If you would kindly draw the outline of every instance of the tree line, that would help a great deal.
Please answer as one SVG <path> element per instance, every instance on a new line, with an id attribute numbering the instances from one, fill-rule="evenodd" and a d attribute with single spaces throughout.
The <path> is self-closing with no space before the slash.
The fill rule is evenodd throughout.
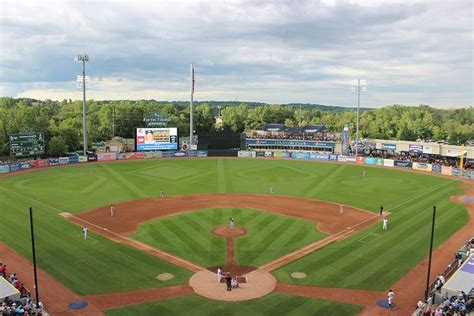
<path id="1" fill-rule="evenodd" d="M 267 123 L 281 123 L 290 127 L 323 124 L 332 132 L 341 132 L 344 124 L 348 124 L 353 136 L 356 129 L 356 110 L 351 108 L 315 106 L 295 104 L 285 105 L 273 105 L 252 103 L 222 102 L 195 102 L 194 113 L 194 127 L 196 134 L 221 130 L 237 132 L 256 128 Z M 473 107 L 449 110 L 437 109 L 424 105 L 415 107 L 399 105 L 393 105 L 375 109 L 362 109 L 360 119 L 360 136 L 366 138 L 372 138 L 414 141 L 418 139 L 429 140 L 444 140 L 451 144 L 459 145 L 474 139 L 474 111 Z M 24 132 L 44 132 L 48 154 L 55 155 L 80 150 L 82 146 L 82 102 L 69 100 L 57 101 L 2 97 L 0 101 L 0 156 L 8 156 L 10 151 L 9 146 L 9 135 Z M 144 126 L 143 117 L 157 111 L 170 118 L 169 126 L 177 127 L 181 136 L 189 136 L 189 104 L 185 102 L 166 102 L 150 100 L 96 101 L 90 99 L 87 103 L 87 113 L 89 145 L 108 140 L 115 135 L 133 139 L 135 128 Z M 216 126 L 215 119 L 220 111 L 224 123 Z"/>

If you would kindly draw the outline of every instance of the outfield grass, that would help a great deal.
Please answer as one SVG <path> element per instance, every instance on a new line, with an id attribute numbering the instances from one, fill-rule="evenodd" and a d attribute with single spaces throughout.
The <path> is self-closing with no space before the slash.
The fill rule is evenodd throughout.
<path id="1" fill-rule="evenodd" d="M 346 316 L 355 315 L 362 310 L 362 306 L 313 299 L 282 294 L 270 294 L 269 296 L 254 300 L 242 302 L 225 302 L 209 300 L 196 295 L 192 295 L 144 304 L 127 306 L 122 308 L 106 310 L 106 315 L 112 316 L 131 315 L 239 315 L 254 316 L 261 315 L 292 315 L 296 316 L 305 315 L 344 315 Z"/>
<path id="2" fill-rule="evenodd" d="M 367 234 L 381 234 L 379 226 L 372 228 L 346 241 L 335 243 L 277 271 L 276 276 L 280 281 L 354 288 L 385 289 L 416 265 L 428 252 L 428 235 L 430 224 L 430 209 L 435 203 L 438 207 L 436 245 L 440 244 L 468 220 L 465 207 L 449 202 L 449 195 L 461 193 L 458 182 L 451 179 L 365 166 L 278 160 L 223 159 L 219 167 L 216 159 L 178 159 L 122 162 L 55 168 L 0 179 L 0 239 L 27 257 L 30 251 L 27 215 L 28 206 L 33 205 L 36 211 L 39 266 L 78 293 L 83 294 L 158 286 L 162 284 L 153 277 L 165 269 L 178 276 L 167 284 L 185 282 L 189 273 L 149 256 L 94 235 L 99 242 L 87 245 L 80 237 L 80 229 L 56 214 L 63 211 L 74 213 L 114 203 L 159 195 L 159 190 L 164 189 L 167 195 L 179 195 L 222 192 L 268 194 L 268 188 L 273 186 L 275 194 L 313 198 L 346 204 L 376 212 L 382 203 L 392 214 L 388 231 L 379 236 L 371 235 L 365 238 L 366 243 L 358 241 Z M 297 281 L 288 278 L 288 273 L 293 270 L 309 272 L 309 278 Z M 280 231 L 271 234 L 278 239 Z M 93 169 L 95 174 L 89 175 L 89 169 Z M 368 174 L 362 178 L 362 169 Z"/>
<path id="3" fill-rule="evenodd" d="M 228 219 L 232 217 L 236 220 L 237 226 L 245 228 L 248 233 L 244 236 L 236 238 L 234 242 L 236 262 L 240 265 L 258 266 L 263 264 L 320 239 L 326 235 L 318 231 L 313 223 L 285 216 L 244 208 L 209 208 L 189 213 L 183 214 L 141 224 L 139 230 L 132 237 L 149 244 L 206 267 L 222 265 L 226 265 L 226 247 L 225 238 L 215 236 L 210 232 L 213 228 L 227 224 Z"/>
<path id="4" fill-rule="evenodd" d="M 407 198 L 405 203 L 395 208 L 388 208 L 392 213 L 389 218 L 389 229 L 384 231 L 379 224 L 368 229 L 345 240 L 333 243 L 326 247 L 272 272 L 279 282 L 297 284 L 376 290 L 385 290 L 397 281 L 426 256 L 429 248 L 431 228 L 432 206 L 437 204 L 437 213 L 435 237 L 435 248 L 466 223 L 467 214 L 463 206 L 453 203 L 444 197 L 454 194 L 460 194 L 458 183 L 452 182 L 434 191 L 413 200 Z M 305 279 L 292 279 L 289 274 L 296 271 L 304 272 L 309 276 Z"/>

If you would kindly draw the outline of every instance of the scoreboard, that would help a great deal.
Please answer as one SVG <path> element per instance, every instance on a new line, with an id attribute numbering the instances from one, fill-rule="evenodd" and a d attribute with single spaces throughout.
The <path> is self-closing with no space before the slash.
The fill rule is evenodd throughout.
<path id="1" fill-rule="evenodd" d="M 44 132 L 33 132 L 31 133 L 27 133 L 11 134 L 9 138 L 10 146 L 10 156 L 14 156 L 18 157 L 29 156 L 40 155 L 45 153 L 45 149 Z"/>

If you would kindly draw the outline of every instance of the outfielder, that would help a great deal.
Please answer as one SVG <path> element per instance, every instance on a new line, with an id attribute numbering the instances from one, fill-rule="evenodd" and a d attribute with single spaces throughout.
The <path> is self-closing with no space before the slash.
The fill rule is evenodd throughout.
<path id="1" fill-rule="evenodd" d="M 88 235 L 88 229 L 85 225 L 83 228 L 83 233 L 84 239 L 87 239 Z"/>

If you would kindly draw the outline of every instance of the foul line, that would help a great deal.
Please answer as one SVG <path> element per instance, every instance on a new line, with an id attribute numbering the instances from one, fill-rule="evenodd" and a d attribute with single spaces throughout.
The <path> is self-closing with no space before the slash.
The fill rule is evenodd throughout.
<path id="1" fill-rule="evenodd" d="M 328 238 L 323 239 L 299 249 L 292 252 L 274 260 L 257 268 L 260 269 L 267 269 L 274 265 L 278 265 L 275 267 L 270 269 L 269 271 L 272 271 L 280 267 L 296 260 L 302 257 L 319 249 L 320 244 L 324 245 L 341 238 L 348 234 L 354 233 L 354 228 L 364 224 L 381 216 L 375 215 L 371 217 L 346 229 L 327 237 Z M 295 255 L 299 257 L 292 260 L 283 264 L 280 263 Z"/>
<path id="2" fill-rule="evenodd" d="M 421 197 L 441 188 L 450 184 L 453 182 L 457 181 L 459 180 L 452 180 L 439 186 L 435 187 L 432 189 L 416 196 L 402 203 L 391 208 L 387 208 L 393 210 L 405 205 Z"/>
<path id="3" fill-rule="evenodd" d="M 130 243 L 138 245 L 143 248 L 146 248 L 152 251 L 160 254 L 164 256 L 180 262 L 184 264 L 180 267 L 187 269 L 191 266 L 198 271 L 207 269 L 190 262 L 158 249 L 159 248 L 152 247 L 148 245 L 130 238 L 124 236 L 119 234 L 93 223 L 73 215 L 65 212 L 60 214 L 66 218 L 72 218 L 97 228 L 99 233 L 101 231 L 106 231 L 106 232 L 116 236 L 120 239 L 126 240 Z M 163 259 L 173 264 L 174 263 L 167 260 L 160 256 Z M 186 265 L 187 267 L 183 266 Z"/>
<path id="4" fill-rule="evenodd" d="M 0 189 L 2 189 L 6 191 L 17 195 L 23 198 L 25 198 L 29 200 L 34 202 L 56 211 L 59 212 L 61 212 L 61 210 L 55 207 L 49 205 L 37 200 L 27 196 L 11 190 L 0 186 Z"/>

